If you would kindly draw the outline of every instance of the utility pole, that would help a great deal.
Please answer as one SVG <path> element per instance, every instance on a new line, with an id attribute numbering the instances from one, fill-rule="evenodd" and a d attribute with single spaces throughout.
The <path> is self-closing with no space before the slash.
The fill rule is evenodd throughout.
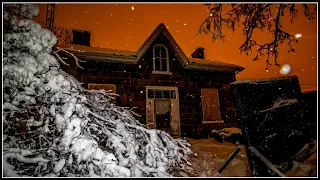
<path id="1" fill-rule="evenodd" d="M 45 28 L 51 30 L 53 29 L 54 21 L 55 5 L 56 4 L 47 4 L 46 20 Z"/>

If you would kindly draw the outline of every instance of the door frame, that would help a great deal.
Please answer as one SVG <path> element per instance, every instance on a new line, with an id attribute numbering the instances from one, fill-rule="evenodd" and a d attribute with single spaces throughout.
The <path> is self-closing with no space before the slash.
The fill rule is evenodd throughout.
<path id="1" fill-rule="evenodd" d="M 175 119 L 176 118 L 178 122 L 178 127 L 179 131 L 178 133 L 180 137 L 181 135 L 181 130 L 180 113 L 179 96 L 178 87 L 162 86 L 147 86 L 145 87 L 146 89 L 145 93 L 146 95 L 146 113 L 148 113 L 148 107 L 147 109 L 148 103 L 147 105 L 147 100 L 151 98 L 148 98 L 148 90 L 150 89 L 167 90 L 174 90 L 176 95 L 175 99 L 173 100 L 176 100 L 177 108 L 177 117 L 173 117 L 171 113 L 171 119 L 172 123 L 174 118 Z M 156 125 L 155 118 L 154 116 L 153 121 L 154 125 Z M 156 98 L 152 98 L 154 102 L 154 100 Z M 171 126 L 172 126 L 171 122 L 170 125 Z M 172 107 L 171 108 L 172 110 Z"/>

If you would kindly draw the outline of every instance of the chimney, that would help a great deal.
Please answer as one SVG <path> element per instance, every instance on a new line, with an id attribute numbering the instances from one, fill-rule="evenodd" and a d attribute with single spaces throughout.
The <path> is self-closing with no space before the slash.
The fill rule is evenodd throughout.
<path id="1" fill-rule="evenodd" d="M 72 31 L 73 35 L 72 44 L 87 46 L 90 46 L 90 33 L 89 31 L 77 30 L 75 29 Z"/>
<path id="2" fill-rule="evenodd" d="M 192 54 L 192 56 L 191 54 L 192 58 L 205 59 L 204 54 L 204 50 L 206 49 L 202 47 L 198 47 Z"/>

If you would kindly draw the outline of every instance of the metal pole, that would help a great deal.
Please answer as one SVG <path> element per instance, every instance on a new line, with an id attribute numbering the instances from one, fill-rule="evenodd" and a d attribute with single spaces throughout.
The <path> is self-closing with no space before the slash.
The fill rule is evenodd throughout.
<path id="1" fill-rule="evenodd" d="M 47 4 L 46 20 L 45 28 L 51 30 L 53 29 L 54 20 L 55 8 L 55 4 Z"/>
<path id="2" fill-rule="evenodd" d="M 221 174 L 222 172 L 234 158 L 239 152 L 240 152 L 241 148 L 239 145 L 237 148 L 229 157 L 225 162 L 223 166 L 222 166 L 218 172 L 219 173 Z"/>
<path id="3" fill-rule="evenodd" d="M 220 177 L 222 176 L 221 174 L 222 172 L 235 157 L 239 152 L 240 152 L 241 148 L 239 145 L 236 150 L 232 153 L 224 163 L 223 165 L 219 170 L 214 176 L 216 177 Z"/>
<path id="4" fill-rule="evenodd" d="M 249 149 L 249 150 L 259 158 L 260 158 L 265 165 L 270 169 L 272 170 L 277 174 L 282 177 L 285 177 L 285 175 L 278 170 L 274 165 L 259 152 L 255 147 L 251 146 L 247 148 Z"/>

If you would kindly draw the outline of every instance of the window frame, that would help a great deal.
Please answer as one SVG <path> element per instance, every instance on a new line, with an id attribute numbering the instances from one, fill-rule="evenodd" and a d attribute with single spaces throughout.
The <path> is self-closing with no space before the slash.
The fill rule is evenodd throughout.
<path id="1" fill-rule="evenodd" d="M 155 44 L 153 47 L 153 69 L 152 73 L 157 74 L 167 74 L 172 75 L 171 71 L 170 73 L 169 58 L 169 54 L 168 49 L 165 45 L 161 44 Z M 166 57 L 165 58 L 161 57 L 161 48 L 164 48 L 165 50 Z M 156 70 L 156 60 L 157 58 L 160 62 L 159 61 L 160 66 L 160 70 Z M 155 52 L 158 47 L 160 48 L 160 57 L 156 56 Z M 166 62 L 166 70 L 161 70 L 163 69 L 163 65 L 162 61 L 165 60 Z"/>

